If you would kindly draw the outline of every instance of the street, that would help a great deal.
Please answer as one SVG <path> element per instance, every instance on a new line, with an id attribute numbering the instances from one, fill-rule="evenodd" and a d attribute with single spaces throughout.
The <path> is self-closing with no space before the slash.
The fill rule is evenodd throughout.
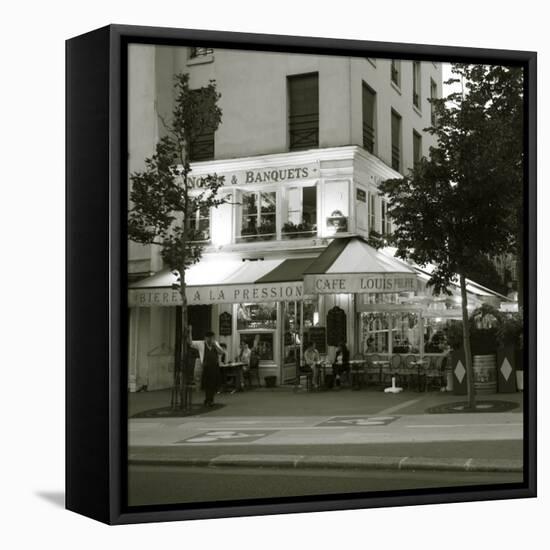
<path id="1" fill-rule="evenodd" d="M 162 504 L 276 497 L 291 497 L 296 496 L 413 489 L 420 488 L 462 486 L 484 484 L 521 482 L 522 474 L 508 473 L 448 472 L 412 471 L 406 472 L 330 470 L 291 470 L 247 468 L 183 468 L 159 466 L 131 466 L 129 470 L 129 505 Z"/>

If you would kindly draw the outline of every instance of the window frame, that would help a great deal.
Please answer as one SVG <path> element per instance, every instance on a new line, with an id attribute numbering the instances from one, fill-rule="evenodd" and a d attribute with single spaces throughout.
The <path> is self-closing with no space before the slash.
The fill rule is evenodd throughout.
<path id="1" fill-rule="evenodd" d="M 320 115 L 319 86 L 320 82 L 318 70 L 312 72 L 295 74 L 286 76 L 287 98 L 287 129 L 288 151 L 301 151 L 318 148 L 320 143 Z M 292 98 L 293 92 L 293 83 L 310 78 L 316 79 L 316 112 L 297 114 L 292 114 L 293 102 Z M 312 133 L 315 138 L 307 142 L 307 138 L 299 138 L 300 133 L 307 134 Z M 298 117 L 311 117 L 311 121 L 300 122 L 295 119 Z M 311 127 L 315 126 L 315 129 L 308 128 L 308 123 L 311 123 Z M 303 128 L 298 128 L 300 124 L 306 126 Z"/>
<path id="2" fill-rule="evenodd" d="M 390 62 L 390 82 L 398 88 L 401 89 L 401 60 L 391 59 Z"/>
<path id="3" fill-rule="evenodd" d="M 401 173 L 402 166 L 403 162 L 402 157 L 402 117 L 392 106 L 391 111 L 390 119 L 391 123 L 390 126 L 391 148 L 391 167 L 396 171 Z M 398 128 L 397 143 L 394 143 L 394 120 L 398 120 Z M 395 163 L 397 157 L 397 168 Z"/>
<path id="4" fill-rule="evenodd" d="M 362 128 L 363 148 L 372 154 L 376 154 L 377 145 L 376 126 L 377 98 L 377 92 L 363 80 L 362 83 Z M 371 94 L 372 100 L 372 125 L 370 128 L 366 121 L 365 110 L 366 102 L 365 100 L 366 94 Z M 371 131 L 372 137 L 372 147 L 370 150 L 366 145 L 366 127 Z"/>
<path id="5" fill-rule="evenodd" d="M 277 186 L 260 187 L 256 187 L 249 189 L 241 189 L 239 193 L 239 202 L 237 218 L 237 233 L 235 243 L 250 243 L 264 241 L 278 240 L 279 234 L 279 222 L 277 208 L 278 204 L 280 207 L 281 195 Z M 243 201 L 245 194 L 256 195 L 257 200 L 256 225 L 256 230 L 262 225 L 261 198 L 261 193 L 273 193 L 275 197 L 275 208 L 273 214 L 268 214 L 273 216 L 273 221 L 275 228 L 274 233 L 262 233 L 256 232 L 255 234 L 243 235 L 244 206 Z M 254 215 L 252 213 L 246 216 L 249 217 Z"/>
<path id="6" fill-rule="evenodd" d="M 421 78 L 422 74 L 421 69 L 421 61 L 412 61 L 412 79 L 413 83 L 412 96 L 412 100 L 413 106 L 420 110 L 421 110 Z"/>

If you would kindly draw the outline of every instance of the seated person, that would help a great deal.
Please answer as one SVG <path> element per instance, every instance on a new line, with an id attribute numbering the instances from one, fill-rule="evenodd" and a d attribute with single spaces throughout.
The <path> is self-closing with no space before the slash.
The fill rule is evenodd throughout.
<path id="1" fill-rule="evenodd" d="M 335 375 L 335 382 L 336 386 L 340 386 L 341 380 L 341 375 L 345 373 L 347 378 L 349 375 L 350 367 L 349 362 L 350 354 L 346 344 L 342 342 L 338 346 L 337 348 L 333 365 L 333 371 Z"/>
<path id="2" fill-rule="evenodd" d="M 310 341 L 308 344 L 304 353 L 304 360 L 306 368 L 311 370 L 313 373 L 313 383 L 314 387 L 317 383 L 318 377 L 318 371 L 320 359 L 319 353 L 315 346 L 314 342 Z"/>
<path id="3" fill-rule="evenodd" d="M 237 361 L 244 363 L 243 371 L 247 371 L 249 368 L 251 352 L 247 342 L 241 341 L 239 353 L 237 357 Z"/>

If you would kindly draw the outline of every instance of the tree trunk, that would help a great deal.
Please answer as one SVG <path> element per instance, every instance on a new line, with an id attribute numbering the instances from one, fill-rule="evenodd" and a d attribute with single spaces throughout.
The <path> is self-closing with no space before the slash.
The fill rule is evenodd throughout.
<path id="1" fill-rule="evenodd" d="M 187 366 L 188 362 L 188 338 L 189 334 L 186 292 L 185 269 L 181 267 L 180 272 L 180 292 L 182 303 L 181 309 L 182 343 L 182 350 L 181 354 L 182 360 L 182 370 L 180 394 L 180 407 L 187 411 L 190 405 L 188 398 L 187 385 L 193 381 L 188 380 Z"/>
<path id="2" fill-rule="evenodd" d="M 475 409 L 475 398 L 474 375 L 473 371 L 472 358 L 468 312 L 468 302 L 466 286 L 466 279 L 463 273 L 459 275 L 460 281 L 462 316 L 463 330 L 463 340 L 467 381 L 468 399 L 468 407 L 473 410 Z"/>

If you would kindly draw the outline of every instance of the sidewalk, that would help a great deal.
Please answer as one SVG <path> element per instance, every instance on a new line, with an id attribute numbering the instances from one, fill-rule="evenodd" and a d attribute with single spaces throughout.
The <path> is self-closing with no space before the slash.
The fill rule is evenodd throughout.
<path id="1" fill-rule="evenodd" d="M 346 390 L 312 393 L 296 393 L 284 387 L 271 390 L 262 389 L 240 393 L 219 395 L 216 400 L 225 407 L 200 415 L 176 418 L 130 418 L 129 428 L 130 462 L 134 464 L 156 464 L 186 466 L 253 466 L 287 468 L 352 468 L 417 469 L 518 472 L 522 470 L 523 446 L 522 394 L 498 394 L 479 398 L 517 402 L 518 406 L 512 412 L 496 413 L 426 414 L 426 408 L 445 403 L 463 401 L 465 397 L 449 395 L 441 392 L 388 394 L 378 391 L 356 391 Z M 149 409 L 167 407 L 170 391 L 130 394 L 129 407 L 132 414 Z"/>

